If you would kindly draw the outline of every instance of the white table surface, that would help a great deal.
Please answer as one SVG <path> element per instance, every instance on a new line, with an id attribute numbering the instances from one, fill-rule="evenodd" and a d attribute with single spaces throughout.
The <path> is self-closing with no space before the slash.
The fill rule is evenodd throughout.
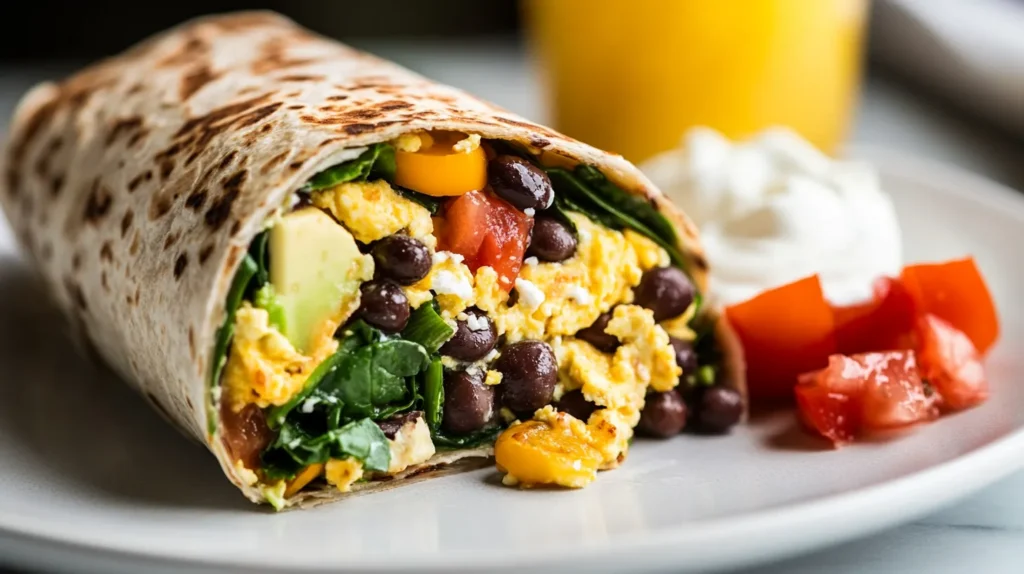
<path id="1" fill-rule="evenodd" d="M 847 543 L 806 556 L 748 571 L 753 574 L 812 573 L 899 573 L 962 574 L 966 570 L 977 573 L 1024 573 L 1024 472 L 1004 480 L 974 496 L 936 514 L 863 540 Z M 850 143 L 881 145 L 954 164 L 1024 191 L 1024 140 L 977 123 L 889 78 L 873 75 L 867 81 Z M 365 48 L 403 64 L 440 81 L 459 86 L 529 118 L 543 122 L 546 118 L 538 86 L 523 50 L 513 43 L 504 41 L 482 41 L 465 44 L 439 42 L 359 44 Z M 17 97 L 36 81 L 60 74 L 67 66 L 0 66 L 0 132 L 4 131 Z"/>

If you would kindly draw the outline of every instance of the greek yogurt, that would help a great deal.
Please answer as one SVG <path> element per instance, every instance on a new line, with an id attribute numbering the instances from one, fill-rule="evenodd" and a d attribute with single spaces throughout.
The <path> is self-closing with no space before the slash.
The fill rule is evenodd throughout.
<path id="1" fill-rule="evenodd" d="M 881 190 L 876 172 L 868 164 L 830 159 L 789 129 L 772 128 L 747 141 L 733 143 L 712 129 L 696 128 L 684 135 L 682 146 L 651 159 L 641 169 L 700 227 L 702 242 L 711 267 L 710 289 L 715 299 L 727 305 L 748 299 L 760 292 L 817 273 L 829 300 L 839 305 L 870 299 L 873 280 L 882 275 L 895 275 L 900 271 L 902 254 L 898 222 L 890 198 Z"/>

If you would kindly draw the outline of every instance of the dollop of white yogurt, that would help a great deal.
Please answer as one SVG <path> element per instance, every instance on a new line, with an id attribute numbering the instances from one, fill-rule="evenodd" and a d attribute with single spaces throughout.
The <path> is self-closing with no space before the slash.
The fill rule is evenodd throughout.
<path id="1" fill-rule="evenodd" d="M 681 147 L 652 158 L 640 168 L 698 225 L 711 270 L 710 289 L 716 300 L 726 305 L 749 299 L 760 292 L 817 273 L 821 278 L 826 297 L 835 304 L 849 304 L 871 298 L 873 280 L 882 275 L 897 275 L 903 260 L 898 222 L 890 198 L 882 191 L 874 167 L 860 162 L 833 160 L 791 131 L 783 128 L 771 128 L 746 141 L 733 143 L 711 128 L 696 128 L 685 134 Z"/>

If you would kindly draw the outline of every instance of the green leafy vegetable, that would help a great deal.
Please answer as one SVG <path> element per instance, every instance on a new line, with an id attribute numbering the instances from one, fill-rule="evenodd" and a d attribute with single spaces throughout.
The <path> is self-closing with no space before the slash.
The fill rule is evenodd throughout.
<path id="1" fill-rule="evenodd" d="M 395 185 L 391 187 L 401 196 L 420 205 L 428 210 L 432 216 L 437 214 L 441 207 L 442 203 L 441 199 L 435 198 L 419 192 Z"/>
<path id="2" fill-rule="evenodd" d="M 573 173 L 561 168 L 546 168 L 557 193 L 561 195 L 566 205 L 577 210 L 598 222 L 615 229 L 630 228 L 653 240 L 666 250 L 674 263 L 685 269 L 685 261 L 675 245 L 676 239 L 675 233 L 668 222 L 654 207 L 639 199 L 631 196 L 610 182 L 592 166 L 579 165 Z M 663 231 L 664 226 L 668 226 L 670 233 L 662 235 L 651 229 L 652 224 Z M 601 186 L 600 191 L 595 191 L 585 179 Z"/>
<path id="3" fill-rule="evenodd" d="M 425 416 L 428 425 L 432 433 L 437 432 L 440 427 L 443 413 L 444 392 L 443 383 L 443 368 L 440 358 L 435 356 L 422 376 L 422 388 Z"/>
<path id="4" fill-rule="evenodd" d="M 256 307 L 267 311 L 269 316 L 269 324 L 279 332 L 284 332 L 285 328 L 285 318 L 286 314 L 284 309 L 278 301 L 272 284 L 266 283 L 255 292 L 253 302 Z"/>
<path id="5" fill-rule="evenodd" d="M 394 179 L 395 165 L 394 150 L 389 144 L 381 143 L 372 145 L 356 159 L 325 169 L 312 177 L 305 187 L 305 191 L 314 191 L 331 188 L 339 184 L 352 181 L 364 181 L 373 175 L 388 180 Z"/>
<path id="6" fill-rule="evenodd" d="M 234 333 L 234 323 L 235 315 L 242 302 L 245 291 L 258 271 L 259 267 L 255 260 L 247 254 L 236 273 L 229 290 L 225 305 L 226 316 L 223 323 L 216 333 L 214 350 L 211 362 L 210 378 L 208 384 L 212 392 L 220 383 L 220 376 L 226 361 L 229 343 Z M 207 404 L 208 433 L 212 434 L 216 432 L 217 426 L 217 414 L 215 400 L 209 400 Z"/>
<path id="7" fill-rule="evenodd" d="M 361 462 L 366 470 L 386 472 L 390 463 L 390 449 L 388 440 L 378 425 L 368 418 L 363 418 L 330 430 L 318 436 L 311 436 L 298 425 L 289 423 L 282 427 L 276 440 L 264 454 L 262 470 L 269 479 L 288 479 L 294 477 L 299 470 L 311 464 L 323 463 L 331 459 L 355 458 Z"/>
<path id="8" fill-rule="evenodd" d="M 575 175 L 616 209 L 628 215 L 641 223 L 648 229 L 671 245 L 675 245 L 678 240 L 675 229 L 665 216 L 658 211 L 650 202 L 625 192 L 606 178 L 597 168 L 589 165 L 578 165 L 574 171 Z"/>
<path id="9" fill-rule="evenodd" d="M 249 254 L 253 259 L 257 266 L 257 271 L 255 285 L 257 289 L 261 287 L 269 282 L 269 251 L 268 249 L 269 231 L 264 231 L 257 235 L 250 245 Z"/>
<path id="10" fill-rule="evenodd" d="M 362 343 L 354 338 L 347 338 L 341 342 L 337 351 L 318 365 L 306 380 L 302 390 L 290 399 L 286 404 L 270 408 L 266 415 L 268 425 L 272 430 L 282 426 L 290 412 L 300 403 L 306 400 L 325 377 L 332 374 L 345 357 Z"/>
<path id="11" fill-rule="evenodd" d="M 429 356 L 423 347 L 417 343 L 398 339 L 392 339 L 366 345 L 347 354 L 340 362 L 337 369 L 320 383 L 318 392 L 335 397 L 343 403 L 343 415 L 347 417 L 364 416 L 378 418 L 384 414 L 383 409 L 390 404 L 407 398 L 409 390 L 405 378 L 415 376 L 429 364 Z"/>
<path id="12" fill-rule="evenodd" d="M 432 440 L 438 449 L 472 448 L 484 444 L 489 444 L 494 442 L 503 429 L 501 426 L 485 428 L 465 435 L 457 436 L 447 436 L 443 432 L 439 431 L 432 432 Z"/>
<path id="13" fill-rule="evenodd" d="M 572 209 L 569 202 L 561 198 L 556 196 L 555 200 L 548 212 L 556 219 L 568 227 L 571 232 L 575 237 L 579 234 L 575 223 L 568 215 L 568 211 L 579 211 L 579 209 Z"/>
<path id="14" fill-rule="evenodd" d="M 429 304 L 423 304 L 413 311 L 405 329 L 401 333 L 402 339 L 420 344 L 430 354 L 436 353 L 440 347 L 454 335 L 455 329 L 441 318 L 434 306 L 433 301 Z"/>
<path id="15" fill-rule="evenodd" d="M 701 385 L 706 386 L 710 386 L 714 385 L 716 378 L 716 369 L 710 365 L 703 365 L 698 368 L 696 375 L 696 382 Z"/>

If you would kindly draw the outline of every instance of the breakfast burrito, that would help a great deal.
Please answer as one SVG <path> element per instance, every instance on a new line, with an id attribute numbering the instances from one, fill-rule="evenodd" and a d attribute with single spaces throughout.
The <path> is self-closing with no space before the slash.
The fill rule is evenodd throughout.
<path id="1" fill-rule="evenodd" d="M 685 428 L 700 433 L 723 433 L 743 416 L 743 371 L 729 326 L 703 298 L 708 273 L 694 226 L 630 163 L 387 62 L 308 32 L 277 14 L 258 12 L 203 18 L 174 28 L 58 83 L 45 83 L 28 92 L 17 109 L 3 157 L 2 204 L 21 245 L 85 348 L 131 383 L 161 414 L 210 448 L 228 477 L 252 500 L 281 507 L 314 504 L 354 491 L 384 488 L 495 461 L 506 485 L 580 487 L 624 461 L 635 430 L 664 438 Z"/>

